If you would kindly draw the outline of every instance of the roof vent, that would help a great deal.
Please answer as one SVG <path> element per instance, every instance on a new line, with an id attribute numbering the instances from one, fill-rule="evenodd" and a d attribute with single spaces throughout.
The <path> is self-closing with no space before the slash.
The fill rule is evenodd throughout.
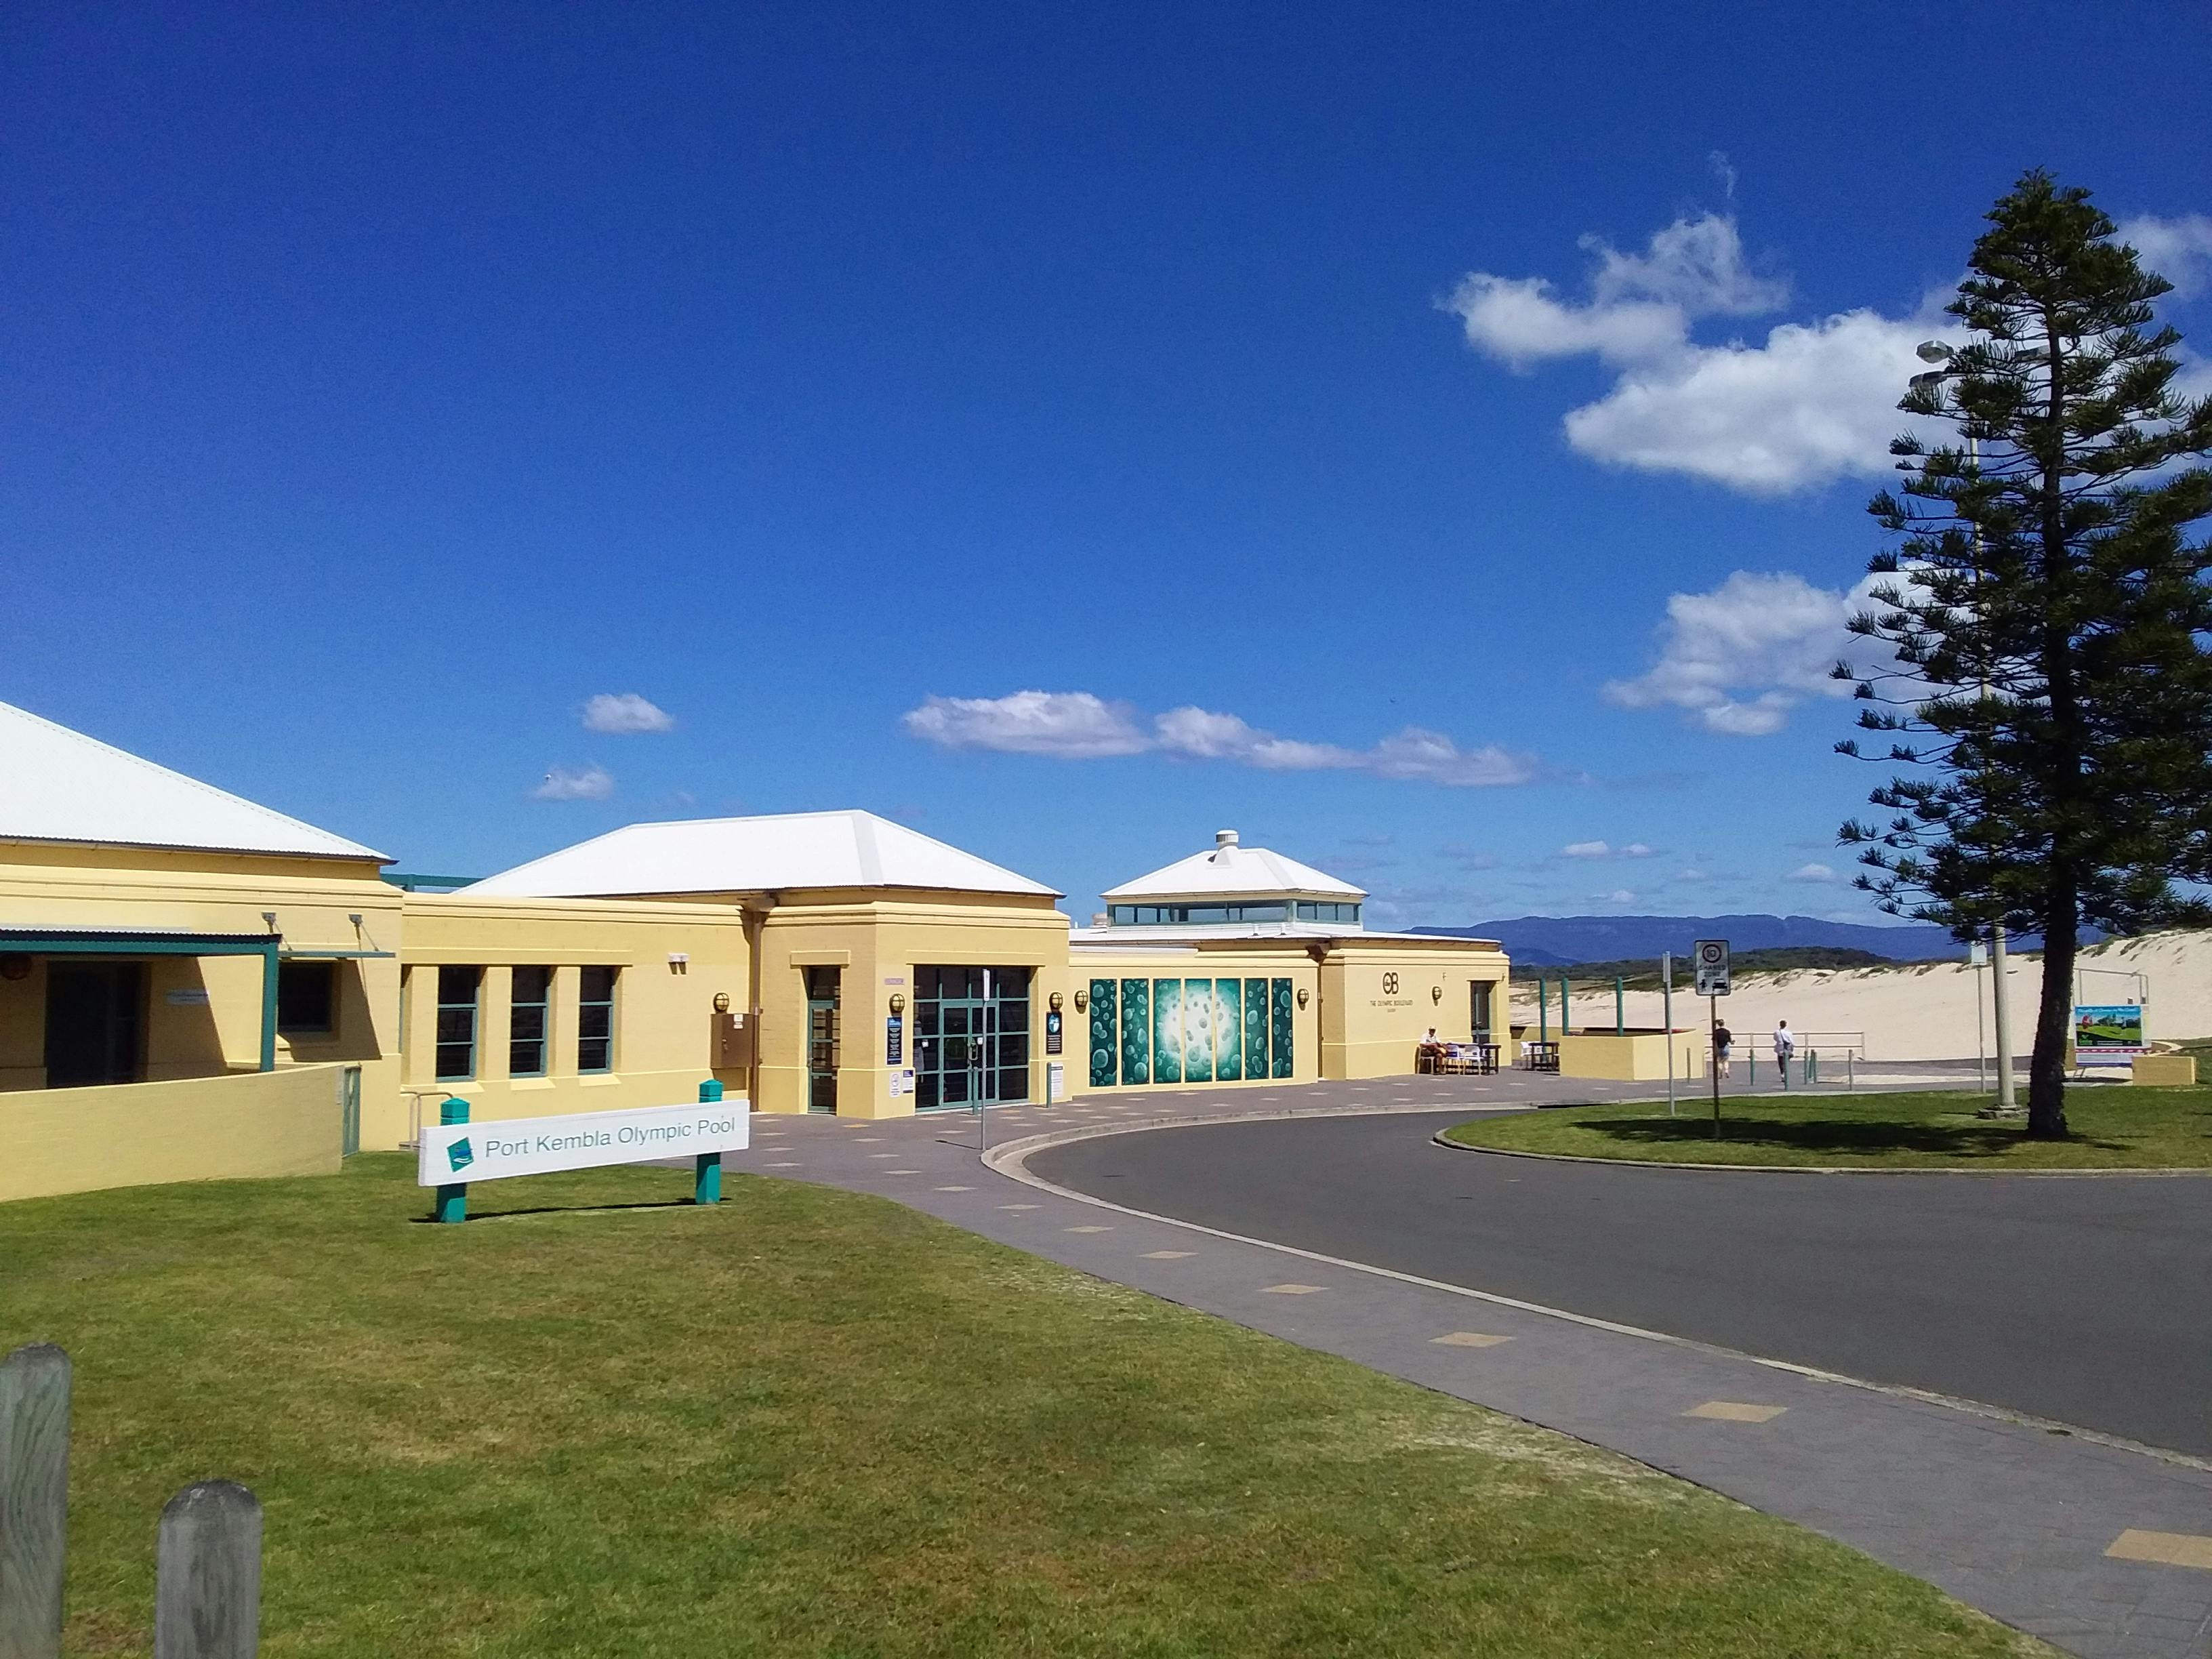
<path id="1" fill-rule="evenodd" d="M 1217 850 L 1224 850 L 1238 846 L 1238 832 L 1232 829 L 1223 829 L 1216 831 L 1216 842 Z"/>

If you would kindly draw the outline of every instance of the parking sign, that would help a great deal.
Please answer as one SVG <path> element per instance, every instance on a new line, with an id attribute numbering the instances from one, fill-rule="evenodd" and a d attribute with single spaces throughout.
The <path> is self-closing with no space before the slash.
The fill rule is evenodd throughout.
<path id="1" fill-rule="evenodd" d="M 1695 994 L 1709 996 L 1727 996 L 1731 993 L 1729 942 L 1722 939 L 1704 939 L 1694 942 Z"/>

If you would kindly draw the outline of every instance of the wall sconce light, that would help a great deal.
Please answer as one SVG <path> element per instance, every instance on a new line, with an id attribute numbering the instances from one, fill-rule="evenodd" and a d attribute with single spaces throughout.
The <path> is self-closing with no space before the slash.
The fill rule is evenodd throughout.
<path id="1" fill-rule="evenodd" d="M 1310 998 L 1310 994 L 1307 988 L 1302 987 L 1297 990 L 1297 1006 L 1302 1010 L 1307 1006 Z"/>
<path id="2" fill-rule="evenodd" d="M 27 979 L 32 972 L 33 963 L 31 957 L 27 954 L 11 953 L 0 957 L 0 979 L 15 983 Z"/>
<path id="3" fill-rule="evenodd" d="M 1443 995 L 1443 988 L 1439 985 L 1432 986 L 1432 1002 L 1440 1004 Z"/>
<path id="4" fill-rule="evenodd" d="M 272 910 L 261 913 L 263 921 L 271 932 L 276 932 L 277 913 Z"/>
<path id="5" fill-rule="evenodd" d="M 893 991 L 889 999 L 889 1010 L 894 1015 L 902 1014 L 906 1005 L 906 1000 L 902 993 Z"/>
<path id="6" fill-rule="evenodd" d="M 731 1000 L 727 993 L 716 993 L 713 999 L 713 1010 L 718 1013 L 728 1013 L 731 1006 Z"/>
<path id="7" fill-rule="evenodd" d="M 1074 994 L 1075 1006 L 1079 1013 L 1087 1008 L 1088 1000 L 1087 990 L 1079 988 Z"/>
<path id="8" fill-rule="evenodd" d="M 1062 994 L 1056 990 L 1048 994 L 1048 1007 L 1054 1012 L 1060 1012 L 1063 1006 Z"/>

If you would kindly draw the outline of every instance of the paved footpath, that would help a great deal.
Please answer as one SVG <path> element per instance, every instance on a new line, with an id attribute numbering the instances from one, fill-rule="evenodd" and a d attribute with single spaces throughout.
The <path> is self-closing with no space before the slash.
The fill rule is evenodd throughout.
<path id="1" fill-rule="evenodd" d="M 1870 1388 L 1729 1352 L 1131 1211 L 1042 1184 L 1023 1168 L 1025 1154 L 1070 1136 L 1231 1116 L 1522 1108 L 1542 1100 L 1626 1098 L 1650 1091 L 1522 1074 L 1097 1096 L 1058 1107 L 1006 1108 L 989 1114 L 989 1158 L 979 1157 L 977 1120 L 966 1115 L 887 1121 L 757 1117 L 755 1149 L 732 1166 L 888 1196 L 994 1240 L 1610 1448 L 1834 1537 L 2063 1648 L 2099 1659 L 2205 1659 L 2212 1638 L 2212 1468 L 2001 1414 Z"/>

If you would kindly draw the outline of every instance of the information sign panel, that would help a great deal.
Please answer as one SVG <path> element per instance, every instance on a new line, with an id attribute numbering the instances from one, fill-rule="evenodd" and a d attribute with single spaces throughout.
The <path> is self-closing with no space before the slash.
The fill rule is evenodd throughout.
<path id="1" fill-rule="evenodd" d="M 1702 939 L 1695 942 L 1693 951 L 1696 994 L 1702 996 L 1724 996 L 1731 994 L 1729 941 L 1717 939 Z"/>
<path id="2" fill-rule="evenodd" d="M 2146 1038 L 2142 1006 L 2131 1005 L 2077 1005 L 2074 1010 L 2074 1032 L 2077 1065 L 2086 1066 L 2130 1065 L 2135 1058 L 2152 1053 Z"/>
<path id="3" fill-rule="evenodd" d="M 599 1166 L 743 1151 L 749 1146 L 750 1102 L 738 1097 L 717 1102 L 551 1116 L 422 1126 L 418 1156 L 418 1186 L 441 1186 Z"/>

